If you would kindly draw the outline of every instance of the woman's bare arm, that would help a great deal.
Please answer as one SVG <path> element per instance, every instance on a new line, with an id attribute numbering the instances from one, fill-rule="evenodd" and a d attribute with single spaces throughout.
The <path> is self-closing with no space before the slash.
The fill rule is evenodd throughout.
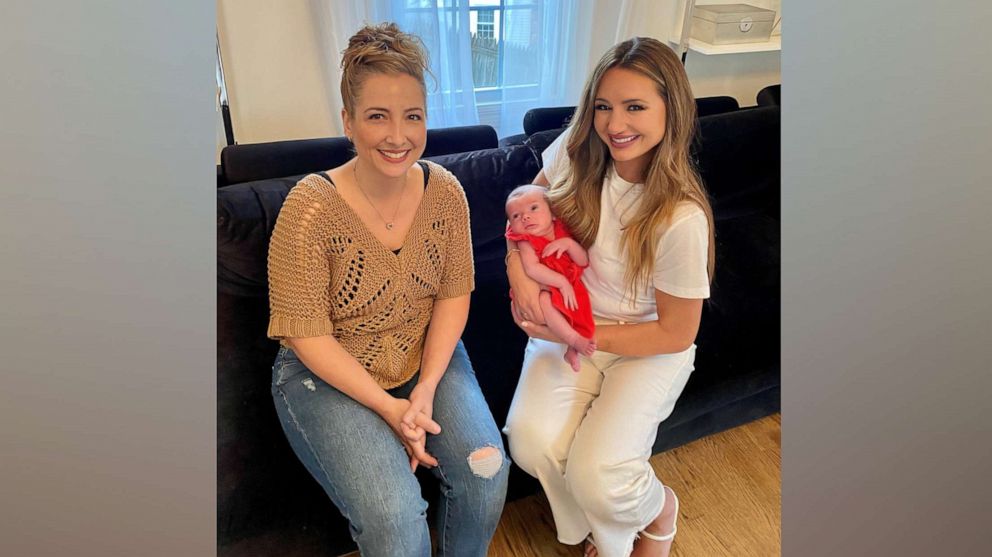
<path id="1" fill-rule="evenodd" d="M 688 349 L 694 342 L 698 331 L 701 318 L 703 300 L 676 297 L 655 289 L 658 312 L 658 319 L 650 322 L 618 325 L 597 325 L 595 336 L 597 349 L 621 355 L 639 357 L 670 353 L 677 353 Z"/>

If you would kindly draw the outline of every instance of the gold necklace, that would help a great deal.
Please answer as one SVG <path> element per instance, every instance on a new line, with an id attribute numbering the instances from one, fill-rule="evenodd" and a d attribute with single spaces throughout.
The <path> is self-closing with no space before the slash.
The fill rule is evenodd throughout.
<path id="1" fill-rule="evenodd" d="M 397 216 L 402 203 L 403 195 L 405 193 L 405 189 L 406 182 L 401 190 L 399 198 L 391 220 L 387 221 L 378 209 L 372 202 L 360 184 L 357 174 L 357 160 L 356 163 L 353 167 L 353 172 L 356 184 L 368 203 L 384 223 L 387 230 L 392 230 Z"/>

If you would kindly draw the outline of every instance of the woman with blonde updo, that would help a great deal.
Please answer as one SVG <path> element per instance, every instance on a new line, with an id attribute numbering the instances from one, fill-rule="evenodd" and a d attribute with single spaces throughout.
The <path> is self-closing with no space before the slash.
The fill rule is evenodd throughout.
<path id="1" fill-rule="evenodd" d="M 349 522 L 352 535 L 364 557 L 423 557 L 432 554 L 424 501 L 414 472 L 419 465 L 429 467 L 442 484 L 436 510 L 437 555 L 455 557 L 485 556 L 503 506 L 509 463 L 497 428 L 481 392 L 460 337 L 466 323 L 474 277 L 467 201 L 457 178 L 437 164 L 419 160 L 426 146 L 426 57 L 418 38 L 400 31 L 394 23 L 365 27 L 352 37 L 342 59 L 342 119 L 356 157 L 336 168 L 305 177 L 291 190 L 278 217 L 269 250 L 270 308 L 269 336 L 282 342 L 273 369 L 272 392 L 285 434 L 299 458 Z"/>
<path id="2" fill-rule="evenodd" d="M 511 308 L 515 320 L 529 335 L 522 373 L 506 422 L 510 451 L 519 467 L 540 480 L 551 505 L 559 541 L 568 544 L 586 543 L 585 554 L 606 557 L 667 557 L 675 534 L 679 502 L 673 490 L 660 482 L 648 461 L 660 422 L 668 418 L 692 371 L 704 298 L 708 298 L 714 258 L 713 217 L 704 188 L 688 156 L 696 120 L 695 102 L 682 64 L 671 48 L 652 38 L 635 38 L 615 45 L 602 57 L 588 80 L 570 127 L 543 153 L 543 168 L 534 182 L 548 187 L 553 209 L 588 253 L 589 266 L 581 277 L 590 297 L 595 324 L 595 353 L 581 357 L 578 374 L 561 360 L 566 347 L 546 325 L 539 300 L 540 288 L 522 269 L 515 245 L 507 252 L 508 276 L 515 296 Z"/>

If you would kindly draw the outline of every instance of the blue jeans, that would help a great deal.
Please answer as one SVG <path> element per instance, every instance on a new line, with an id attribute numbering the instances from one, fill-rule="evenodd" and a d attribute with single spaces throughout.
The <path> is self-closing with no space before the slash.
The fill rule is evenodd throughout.
<path id="1" fill-rule="evenodd" d="M 350 531 L 363 557 L 428 557 L 432 553 L 426 516 L 427 502 L 422 498 L 420 485 L 409 467 L 409 458 L 393 431 L 378 414 L 321 380 L 309 370 L 289 348 L 281 347 L 273 367 L 272 393 L 284 432 L 297 456 L 350 523 Z M 463 344 L 459 342 L 434 397 L 433 418 L 442 428 L 440 435 L 427 435 L 426 448 L 440 463 L 432 471 L 441 484 L 437 513 L 437 555 L 441 557 L 484 557 L 504 504 L 509 465 L 499 432 L 482 394 Z M 471 453 L 487 447 L 495 447 L 499 452 L 481 467 L 469 461 Z M 419 375 L 402 385 L 388 391 L 394 397 L 407 398 Z"/>

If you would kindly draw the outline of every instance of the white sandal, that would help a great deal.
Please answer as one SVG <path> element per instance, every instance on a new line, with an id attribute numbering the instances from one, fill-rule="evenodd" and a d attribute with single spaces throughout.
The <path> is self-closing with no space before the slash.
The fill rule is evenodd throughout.
<path id="1" fill-rule="evenodd" d="M 677 524 L 679 509 L 679 499 L 672 488 L 666 486 L 665 488 L 669 490 L 674 498 L 675 502 L 673 528 L 671 532 L 664 535 L 658 535 L 650 533 L 645 530 L 640 531 L 638 535 L 657 542 L 663 542 L 673 540 L 677 532 Z"/>
<path id="2" fill-rule="evenodd" d="M 598 548 L 595 543 L 593 539 L 592 534 L 590 534 L 585 538 L 584 542 L 593 548 L 597 550 L 598 555 Z M 583 547 L 583 556 L 588 555 L 588 547 Z"/>

